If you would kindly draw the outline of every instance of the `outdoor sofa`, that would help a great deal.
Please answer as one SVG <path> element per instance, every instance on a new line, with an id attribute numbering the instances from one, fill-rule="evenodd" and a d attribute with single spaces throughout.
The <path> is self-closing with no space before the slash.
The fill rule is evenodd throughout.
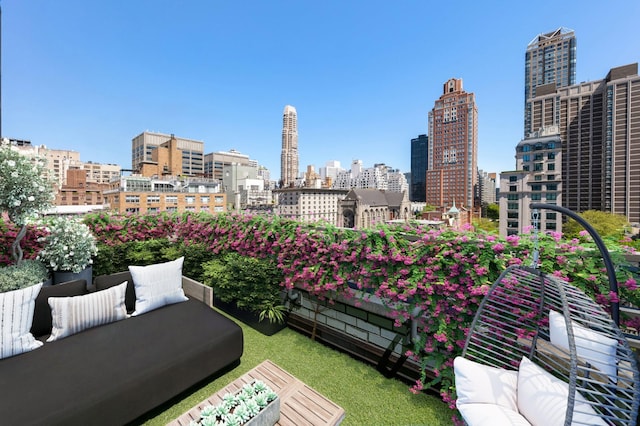
<path id="1" fill-rule="evenodd" d="M 211 289 L 182 276 L 183 300 L 156 308 L 142 314 L 84 330 L 55 341 L 47 342 L 36 349 L 0 360 L 0 423 L 10 425 L 74 425 L 78 424 L 105 425 L 120 425 L 129 423 L 208 377 L 237 366 L 243 351 L 243 336 L 241 328 L 229 319 L 212 309 L 213 301 Z M 113 291 L 116 286 L 124 293 L 122 283 L 127 280 L 125 302 L 129 314 L 136 309 L 136 296 L 131 273 L 125 272 L 107 276 L 96 277 L 93 288 L 88 289 L 84 280 L 74 281 L 52 286 L 42 287 L 36 299 L 31 331 L 38 341 L 45 341 L 52 332 L 52 312 L 47 301 L 49 297 L 84 296 L 104 291 Z"/>

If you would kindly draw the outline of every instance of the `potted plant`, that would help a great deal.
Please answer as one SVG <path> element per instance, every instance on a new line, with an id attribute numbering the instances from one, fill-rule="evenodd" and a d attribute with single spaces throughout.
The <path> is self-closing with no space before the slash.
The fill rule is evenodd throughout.
<path id="1" fill-rule="evenodd" d="M 203 264 L 203 282 L 214 289 L 215 306 L 232 315 L 266 335 L 271 335 L 285 327 L 287 309 L 284 303 L 282 283 L 283 279 L 282 271 L 272 262 L 267 259 L 256 258 L 239 254 L 235 252 L 230 252 Z"/>
<path id="2" fill-rule="evenodd" d="M 245 384 L 239 391 L 234 394 L 228 393 L 223 396 L 221 403 L 215 406 L 211 405 L 205 406 L 201 411 L 199 421 L 194 424 L 200 425 L 257 426 L 272 426 L 280 419 L 280 400 L 277 394 L 272 390 L 262 381 L 257 380 L 253 382 Z"/>
<path id="3" fill-rule="evenodd" d="M 96 255 L 98 251 L 95 238 L 88 227 L 77 219 L 61 217 L 54 217 L 45 220 L 44 224 L 48 234 L 42 238 L 43 246 L 37 258 L 53 271 L 53 284 L 78 279 L 85 279 L 90 286 L 92 282 L 92 257 Z"/>
<path id="4" fill-rule="evenodd" d="M 51 206 L 54 196 L 53 188 L 54 182 L 45 166 L 46 159 L 38 156 L 31 157 L 21 154 L 4 140 L 0 144 L 0 213 L 6 213 L 7 217 L 20 229 L 11 245 L 11 252 L 14 264 L 20 264 L 24 258 L 21 243 L 27 232 L 27 226 L 30 221 Z"/>
<path id="5" fill-rule="evenodd" d="M 40 261 L 32 259 L 27 259 L 18 264 L 10 265 L 6 267 L 0 268 L 0 292 L 6 292 L 16 290 L 34 285 L 42 282 L 46 283 L 50 281 L 49 272 L 45 265 Z"/>

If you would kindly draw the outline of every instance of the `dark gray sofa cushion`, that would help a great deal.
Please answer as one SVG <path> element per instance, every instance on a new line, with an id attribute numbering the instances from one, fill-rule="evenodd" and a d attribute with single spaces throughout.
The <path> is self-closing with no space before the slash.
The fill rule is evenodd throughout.
<path id="1" fill-rule="evenodd" d="M 85 280 L 76 280 L 54 285 L 42 287 L 35 301 L 34 317 L 31 329 L 31 333 L 37 338 L 51 334 L 52 326 L 52 319 L 51 310 L 48 301 L 48 297 L 69 297 L 88 294 L 87 286 Z"/>
<path id="2" fill-rule="evenodd" d="M 106 275 L 102 275 L 94 278 L 93 283 L 96 291 L 103 290 L 120 284 L 125 281 L 128 281 L 125 297 L 125 304 L 128 313 L 132 313 L 135 309 L 136 296 L 134 284 L 131 275 L 128 271 Z"/>
<path id="3" fill-rule="evenodd" d="M 202 380 L 239 360 L 243 351 L 243 337 L 241 327 L 201 302 L 191 299 L 185 302 L 165 306 L 140 316 L 90 329 L 55 342 L 47 343 L 41 348 L 18 356 L 0 360 L 0 389 L 4 389 L 0 404 L 0 419 L 3 424 L 20 424 L 73 425 L 77 424 L 110 425 L 126 424 Z"/>

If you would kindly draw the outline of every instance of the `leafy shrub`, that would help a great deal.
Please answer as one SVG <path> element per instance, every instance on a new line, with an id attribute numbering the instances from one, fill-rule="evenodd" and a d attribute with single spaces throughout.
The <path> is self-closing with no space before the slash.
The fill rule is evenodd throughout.
<path id="1" fill-rule="evenodd" d="M 38 259 L 42 261 L 50 268 L 54 271 L 69 271 L 74 273 L 78 273 L 93 263 L 93 256 L 97 255 L 98 249 L 96 243 L 96 239 L 88 226 L 76 219 L 61 217 L 53 217 L 43 221 L 48 233 L 43 239 L 43 247 L 41 251 L 38 255 Z"/>
<path id="2" fill-rule="evenodd" d="M 284 308 L 281 295 L 283 276 L 282 272 L 275 264 L 268 260 L 245 256 L 231 252 L 203 264 L 203 282 L 213 288 L 215 296 L 224 302 L 235 302 L 238 308 L 248 310 L 259 314 L 261 319 L 266 317 L 272 322 L 284 322 Z"/>
<path id="3" fill-rule="evenodd" d="M 4 292 L 16 290 L 34 285 L 42 282 L 48 279 L 49 275 L 49 271 L 43 263 L 36 260 L 28 259 L 22 261 L 20 264 L 12 265 L 0 268 L 0 292 Z"/>

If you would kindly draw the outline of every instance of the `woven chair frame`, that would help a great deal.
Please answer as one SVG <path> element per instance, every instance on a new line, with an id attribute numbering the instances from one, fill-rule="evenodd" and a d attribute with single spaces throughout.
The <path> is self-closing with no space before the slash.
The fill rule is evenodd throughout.
<path id="1" fill-rule="evenodd" d="M 564 425 L 581 424 L 574 420 L 574 415 L 581 412 L 587 414 L 584 407 L 590 405 L 608 424 L 624 426 L 636 425 L 640 398 L 640 380 L 636 357 L 613 317 L 581 290 L 561 279 L 543 274 L 539 269 L 522 266 L 512 266 L 502 273 L 491 287 L 481 303 L 469 330 L 462 356 L 468 359 L 489 366 L 517 371 L 522 357 L 526 357 L 568 385 L 568 399 Z M 566 330 L 564 346 L 557 341 L 551 342 L 549 319 L 551 310 L 562 316 Z"/>

